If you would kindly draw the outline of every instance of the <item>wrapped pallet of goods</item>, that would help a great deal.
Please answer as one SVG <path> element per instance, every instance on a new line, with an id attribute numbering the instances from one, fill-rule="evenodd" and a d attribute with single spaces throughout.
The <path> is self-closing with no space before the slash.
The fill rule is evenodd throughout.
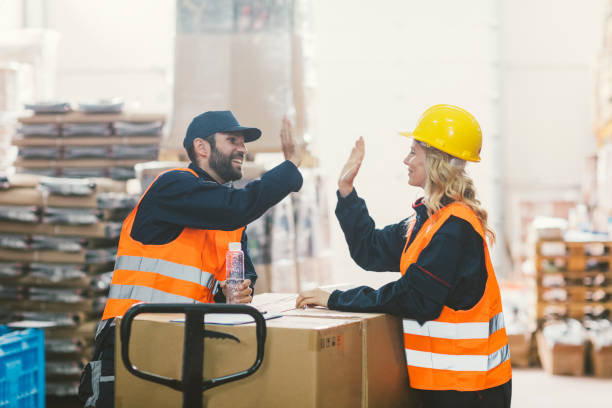
<path id="1" fill-rule="evenodd" d="M 608 319 L 599 319 L 597 320 L 588 320 L 584 323 L 588 333 L 591 345 L 589 356 L 590 367 L 597 378 L 612 378 L 612 322 Z"/>
<path id="2" fill-rule="evenodd" d="M 165 115 L 138 113 L 90 113 L 90 111 L 71 111 L 70 105 L 65 102 L 51 106 L 38 104 L 29 106 L 36 114 L 29 116 L 23 116 L 18 119 L 20 125 L 13 143 L 18 149 L 18 157 L 14 166 L 21 172 L 50 176 L 58 176 L 75 178 L 96 177 L 104 177 L 119 180 L 127 180 L 135 177 L 134 164 L 157 159 Z M 39 112 L 43 107 L 45 112 L 52 108 L 51 113 L 43 114 Z"/>
<path id="3" fill-rule="evenodd" d="M 585 364 L 587 345 L 588 340 L 586 331 L 583 326 L 579 321 L 572 319 L 566 321 L 552 322 L 537 333 L 537 343 L 540 360 L 545 371 L 551 374 L 558 375 L 564 375 L 583 376 L 585 373 Z"/>
<path id="4" fill-rule="evenodd" d="M 105 304 L 115 258 L 118 237 L 125 214 L 135 206 L 137 197 L 125 193 L 125 183 L 107 179 L 74 179 L 16 175 L 9 179 L 7 188 L 0 192 L 0 293 L 7 311 L 4 318 L 11 321 L 29 321 L 46 322 L 50 327 L 46 328 L 47 394 L 57 396 L 76 395 L 78 382 L 84 361 L 91 357 L 95 328 Z"/>

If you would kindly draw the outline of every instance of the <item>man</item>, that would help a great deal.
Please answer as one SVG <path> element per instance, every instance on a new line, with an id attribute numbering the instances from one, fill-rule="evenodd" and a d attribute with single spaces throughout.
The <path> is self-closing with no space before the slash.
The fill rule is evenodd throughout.
<path id="1" fill-rule="evenodd" d="M 194 118 L 188 128 L 183 143 L 191 162 L 188 168 L 171 170 L 161 174 L 144 193 L 138 205 L 124 221 L 109 296 L 96 337 L 93 360 L 82 372 L 79 394 L 86 407 L 112 407 L 114 403 L 114 320 L 125 313 L 133 304 L 140 302 L 163 303 L 196 303 L 225 302 L 228 289 L 225 284 L 225 256 L 229 242 L 241 242 L 245 257 L 245 280 L 235 296 L 238 303 L 249 303 L 257 276 L 247 250 L 246 225 L 259 217 L 289 194 L 301 189 L 302 177 L 298 169 L 303 157 L 303 146 L 294 139 L 289 122 L 284 119 L 281 134 L 281 141 L 286 161 L 267 172 L 259 179 L 251 182 L 242 189 L 233 189 L 231 182 L 242 178 L 242 167 L 247 151 L 245 144 L 258 139 L 262 135 L 259 129 L 241 126 L 230 111 L 209 111 Z"/>

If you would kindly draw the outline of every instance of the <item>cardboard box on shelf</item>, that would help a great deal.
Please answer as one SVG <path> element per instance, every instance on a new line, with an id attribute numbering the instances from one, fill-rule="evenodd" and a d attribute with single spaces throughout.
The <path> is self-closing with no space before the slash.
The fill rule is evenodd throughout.
<path id="1" fill-rule="evenodd" d="M 601 378 L 612 378 L 612 346 L 607 346 L 599 348 L 592 347 L 590 355 L 591 360 L 591 364 L 595 376 Z"/>
<path id="2" fill-rule="evenodd" d="M 267 321 L 267 337 L 263 363 L 260 369 L 250 377 L 211 389 L 204 393 L 204 403 L 208 408 L 224 407 L 236 408 L 257 406 L 266 407 L 358 407 L 361 402 L 361 364 L 362 345 L 360 323 L 353 319 L 320 319 L 287 316 Z M 181 378 L 184 324 L 171 322 L 183 315 L 141 315 L 133 321 L 130 354 L 132 361 L 139 369 L 174 378 Z M 255 360 L 256 346 L 254 324 L 233 326 L 207 326 L 208 329 L 232 334 L 240 339 L 240 343 L 226 340 L 205 339 L 204 378 L 218 377 L 245 369 Z M 180 406 L 182 397 L 181 393 L 160 385 L 151 384 L 128 373 L 121 361 L 116 360 L 115 404 L 117 408 L 141 406 L 152 407 Z M 120 355 L 121 342 L 119 335 L 116 340 L 116 353 Z"/>
<path id="3" fill-rule="evenodd" d="M 575 345 L 559 344 L 549 345 L 541 331 L 536 334 L 538 350 L 538 354 L 544 370 L 553 375 L 566 375 L 583 376 L 585 372 L 585 345 Z"/>
<path id="4" fill-rule="evenodd" d="M 526 333 L 524 334 L 508 334 L 508 340 L 511 356 L 511 362 L 512 366 L 517 367 L 529 367 L 531 362 L 531 344 L 532 333 Z"/>

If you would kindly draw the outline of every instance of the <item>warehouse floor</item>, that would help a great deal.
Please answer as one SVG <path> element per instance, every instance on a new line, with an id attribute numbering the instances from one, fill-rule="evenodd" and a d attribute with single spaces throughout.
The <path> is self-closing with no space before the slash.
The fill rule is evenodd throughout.
<path id="1" fill-rule="evenodd" d="M 544 407 L 559 408 L 609 408 L 612 404 L 612 379 L 600 379 L 589 377 L 551 376 L 539 368 L 529 369 L 515 369 L 513 371 L 513 391 L 512 406 L 520 408 L 540 408 Z"/>
<path id="2" fill-rule="evenodd" d="M 513 395 L 512 406 L 519 408 L 541 408 L 545 407 L 556 408 L 610 408 L 612 399 L 612 379 L 605 380 L 588 377 L 551 376 L 538 368 L 530 369 L 515 369 L 513 371 Z M 48 400 L 48 408 L 76 408 L 82 406 L 77 399 L 54 399 Z"/>

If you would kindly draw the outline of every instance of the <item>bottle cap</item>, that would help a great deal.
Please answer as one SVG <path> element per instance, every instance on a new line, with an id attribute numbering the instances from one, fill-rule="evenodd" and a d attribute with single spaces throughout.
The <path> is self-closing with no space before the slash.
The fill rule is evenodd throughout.
<path id="1" fill-rule="evenodd" d="M 241 243 L 239 242 L 230 242 L 229 245 L 229 250 L 232 251 L 240 251 L 241 249 Z"/>

